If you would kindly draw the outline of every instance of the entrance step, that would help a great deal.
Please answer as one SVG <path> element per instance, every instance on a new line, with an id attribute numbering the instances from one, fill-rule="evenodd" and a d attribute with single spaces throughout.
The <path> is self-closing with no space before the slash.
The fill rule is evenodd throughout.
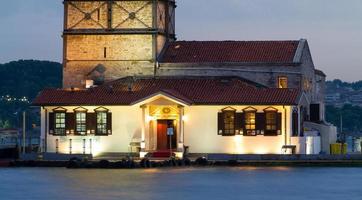
<path id="1" fill-rule="evenodd" d="M 96 156 L 94 156 L 93 160 L 120 160 L 124 159 L 128 157 L 132 157 L 134 158 L 139 157 L 139 153 L 104 153 L 100 154 Z"/>

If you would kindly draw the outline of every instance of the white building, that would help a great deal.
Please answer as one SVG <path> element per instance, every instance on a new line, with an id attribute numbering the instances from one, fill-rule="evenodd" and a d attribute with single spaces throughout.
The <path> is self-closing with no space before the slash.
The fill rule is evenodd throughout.
<path id="1" fill-rule="evenodd" d="M 135 150 L 130 147 L 139 142 L 141 158 L 148 153 L 160 154 L 172 150 L 181 158 L 186 146 L 190 154 L 212 154 L 216 153 L 231 154 L 274 154 L 291 153 L 306 154 L 306 140 L 301 133 L 300 105 L 305 101 L 305 94 L 295 89 L 281 89 L 264 87 L 237 77 L 194 77 L 190 78 L 180 77 L 161 77 L 159 78 L 125 78 L 97 87 L 82 90 L 52 89 L 45 90 L 34 100 L 34 105 L 42 106 L 42 138 L 45 152 L 69 154 L 93 154 L 93 156 L 111 154 L 127 154 Z M 174 136 L 167 136 L 170 132 Z"/>

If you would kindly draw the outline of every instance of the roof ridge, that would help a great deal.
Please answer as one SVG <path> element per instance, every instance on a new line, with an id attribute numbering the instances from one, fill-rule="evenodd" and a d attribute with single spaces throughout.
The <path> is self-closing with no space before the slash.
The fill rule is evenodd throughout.
<path id="1" fill-rule="evenodd" d="M 115 83 L 119 83 L 123 80 L 127 80 L 133 78 L 134 81 L 141 80 L 219 80 L 232 79 L 236 79 L 245 83 L 251 86 L 253 86 L 259 88 L 270 88 L 268 86 L 253 81 L 239 76 L 212 76 L 189 76 L 183 75 L 175 76 L 169 75 L 167 76 L 140 76 L 136 77 L 132 76 L 128 76 L 117 79 L 106 83 L 94 88 L 107 87 Z"/>
<path id="2" fill-rule="evenodd" d="M 301 40 L 179 40 L 170 42 L 169 43 L 186 42 L 298 42 Z"/>
<path id="3" fill-rule="evenodd" d="M 73 92 L 70 90 L 46 90 L 39 94 L 33 102 L 33 105 L 38 105 L 42 106 L 51 105 L 65 105 L 69 106 L 76 105 L 131 105 L 136 102 L 154 95 L 158 93 L 162 93 L 187 102 L 197 105 L 230 105 L 228 104 L 243 105 L 297 105 L 296 100 L 299 96 L 300 91 L 295 89 L 262 88 L 254 87 L 239 77 L 228 82 L 219 81 L 224 77 L 215 77 L 219 79 L 199 79 L 195 78 L 190 80 L 180 78 L 176 81 L 166 77 L 160 77 L 157 79 L 137 79 L 134 83 L 134 90 L 130 91 L 122 84 L 113 84 L 114 92 L 109 92 L 109 88 L 105 87 L 98 87 L 94 89 L 90 89 L 79 92 Z M 159 78 L 166 78 L 165 81 Z"/>

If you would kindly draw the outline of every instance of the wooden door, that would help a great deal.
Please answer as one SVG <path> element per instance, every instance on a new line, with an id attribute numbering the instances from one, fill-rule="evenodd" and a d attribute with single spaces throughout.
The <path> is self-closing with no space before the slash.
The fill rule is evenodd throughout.
<path id="1" fill-rule="evenodd" d="M 173 149 L 176 148 L 177 144 L 176 145 L 177 138 L 175 129 L 174 125 L 173 120 L 158 120 L 157 123 L 157 150 L 169 150 L 170 148 L 170 136 L 167 135 L 167 129 L 169 128 L 173 128 L 174 130 L 174 134 L 171 138 L 172 142 L 172 147 Z"/>
<path id="2" fill-rule="evenodd" d="M 157 125 L 157 149 L 160 150 L 164 150 L 168 149 L 167 146 L 167 120 L 158 120 Z"/>

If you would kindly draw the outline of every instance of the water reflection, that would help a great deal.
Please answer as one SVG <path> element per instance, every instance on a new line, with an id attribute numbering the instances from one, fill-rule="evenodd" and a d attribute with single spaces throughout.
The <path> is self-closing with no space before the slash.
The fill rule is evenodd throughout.
<path id="1" fill-rule="evenodd" d="M 34 199 L 38 200 L 47 199 L 106 199 L 115 199 L 166 200 L 222 199 L 276 199 L 280 200 L 287 199 L 326 199 L 331 200 L 338 199 L 359 199 L 362 194 L 360 187 L 362 180 L 362 169 L 358 168 L 299 168 L 277 167 L 264 168 L 246 167 L 225 168 L 217 167 L 213 168 L 189 168 L 130 170 L 70 170 L 59 168 L 32 168 L 0 169 L 0 199 Z"/>

